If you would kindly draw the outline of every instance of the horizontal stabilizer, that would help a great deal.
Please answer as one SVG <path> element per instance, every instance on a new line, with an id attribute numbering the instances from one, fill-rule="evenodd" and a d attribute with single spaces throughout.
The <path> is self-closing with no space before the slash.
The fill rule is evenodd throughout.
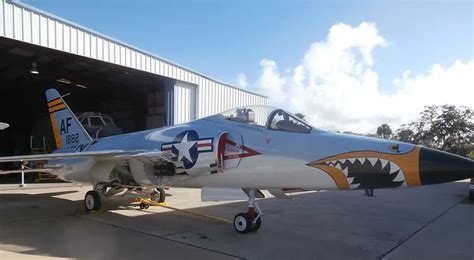
<path id="1" fill-rule="evenodd" d="M 60 153 L 43 154 L 31 155 L 25 155 L 4 157 L 0 157 L 0 162 L 18 162 L 37 161 L 50 160 L 72 158 L 86 158 L 91 157 L 101 159 L 117 159 L 117 156 L 136 154 L 144 151 L 136 151 L 114 150 L 104 150 L 102 151 L 92 151 L 82 152 Z"/>

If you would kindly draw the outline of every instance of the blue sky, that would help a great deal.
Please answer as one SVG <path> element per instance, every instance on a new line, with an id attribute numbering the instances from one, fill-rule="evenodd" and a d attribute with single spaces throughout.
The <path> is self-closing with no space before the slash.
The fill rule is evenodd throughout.
<path id="1" fill-rule="evenodd" d="M 331 130 L 349 130 L 357 132 L 373 132 L 380 123 L 389 123 L 395 129 L 401 124 L 414 120 L 425 105 L 442 105 L 446 103 L 473 107 L 474 86 L 474 2 L 469 0 L 409 1 L 345 1 L 251 0 L 223 1 L 210 0 L 196 1 L 178 0 L 174 1 L 130 0 L 105 1 L 53 0 L 23 0 L 28 4 L 140 48 L 233 85 L 237 85 L 237 75 L 244 73 L 248 81 L 247 88 L 269 96 L 270 104 L 281 106 L 295 112 L 302 112 L 312 124 Z M 331 30 L 339 42 L 331 42 L 329 35 Z"/>
<path id="2" fill-rule="evenodd" d="M 131 44 L 178 63 L 233 84 L 238 73 L 245 73 L 250 83 L 256 80 L 260 69 L 258 64 L 262 58 L 276 59 L 281 70 L 294 66 L 300 61 L 312 42 L 324 40 L 331 25 L 341 22 L 355 26 L 364 21 L 375 23 L 379 32 L 389 43 L 388 48 L 379 48 L 374 51 L 375 67 L 378 73 L 382 91 L 390 91 L 391 80 L 408 68 L 415 73 L 426 71 L 435 63 L 448 65 L 458 59 L 467 60 L 474 58 L 473 25 L 473 1 L 467 1 L 289 1 L 110 1 L 94 1 L 28 0 L 23 2 Z"/>

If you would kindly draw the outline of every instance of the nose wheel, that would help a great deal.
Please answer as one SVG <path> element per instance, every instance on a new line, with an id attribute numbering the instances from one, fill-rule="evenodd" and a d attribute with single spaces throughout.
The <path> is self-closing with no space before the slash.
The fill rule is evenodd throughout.
<path id="1" fill-rule="evenodd" d="M 239 233 L 243 234 L 249 232 L 254 232 L 258 230 L 261 226 L 262 221 L 261 218 L 262 214 L 260 209 L 255 199 L 255 193 L 254 189 L 249 191 L 248 211 L 237 214 L 234 218 L 233 225 L 234 223 L 234 229 Z"/>

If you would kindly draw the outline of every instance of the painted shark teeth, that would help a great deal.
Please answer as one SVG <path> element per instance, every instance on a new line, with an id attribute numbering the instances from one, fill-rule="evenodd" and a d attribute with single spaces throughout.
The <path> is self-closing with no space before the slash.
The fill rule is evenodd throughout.
<path id="1" fill-rule="evenodd" d="M 350 189 L 358 189 L 360 185 L 361 184 L 350 184 Z"/>
<path id="2" fill-rule="evenodd" d="M 348 174 L 348 167 L 344 167 L 346 168 L 342 169 L 342 171 L 347 178 Z"/>
<path id="3" fill-rule="evenodd" d="M 399 166 L 392 162 L 390 162 L 390 174 L 395 173 L 395 172 L 400 170 Z"/>
<path id="4" fill-rule="evenodd" d="M 404 176 L 402 172 L 399 172 L 393 181 L 396 182 L 405 181 Z"/>
<path id="5" fill-rule="evenodd" d="M 347 178 L 349 184 L 351 185 L 353 183 L 354 177 L 349 177 L 351 178 Z"/>
<path id="6" fill-rule="evenodd" d="M 384 169 L 389 161 L 384 159 L 380 159 L 382 165 L 382 169 Z"/>
<path id="7" fill-rule="evenodd" d="M 350 185 L 350 189 L 358 188 L 359 184 L 352 184 L 354 177 L 349 178 L 349 162 L 351 166 L 352 164 L 358 163 L 362 165 L 368 163 L 373 167 L 374 167 L 378 160 L 381 164 L 381 169 L 385 169 L 389 164 L 389 170 L 388 168 L 390 174 L 397 174 L 393 180 L 395 182 L 403 182 L 402 186 L 406 186 L 406 183 L 403 171 L 400 168 L 397 164 L 389 160 L 380 158 L 370 157 L 360 157 L 358 158 L 349 158 L 337 160 L 327 161 L 326 164 L 336 168 L 344 173 Z"/>
<path id="8" fill-rule="evenodd" d="M 378 160 L 378 158 L 366 158 L 366 160 L 368 160 L 373 167 Z"/>

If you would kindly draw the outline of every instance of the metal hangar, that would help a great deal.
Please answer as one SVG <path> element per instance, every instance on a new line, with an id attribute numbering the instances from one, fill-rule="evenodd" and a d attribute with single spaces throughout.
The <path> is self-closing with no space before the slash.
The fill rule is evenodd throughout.
<path id="1" fill-rule="evenodd" d="M 183 123 L 217 113 L 233 107 L 247 105 L 267 105 L 266 97 L 222 83 L 212 78 L 149 53 L 107 36 L 17 1 L 0 0 L 0 122 L 10 123 L 10 127 L 0 132 L 0 155 L 29 154 L 39 147 L 50 151 L 55 149 L 43 91 L 54 86 L 63 95 L 69 95 L 66 99 L 72 110 L 79 113 L 92 112 L 108 115 L 123 132 L 129 132 Z"/>

